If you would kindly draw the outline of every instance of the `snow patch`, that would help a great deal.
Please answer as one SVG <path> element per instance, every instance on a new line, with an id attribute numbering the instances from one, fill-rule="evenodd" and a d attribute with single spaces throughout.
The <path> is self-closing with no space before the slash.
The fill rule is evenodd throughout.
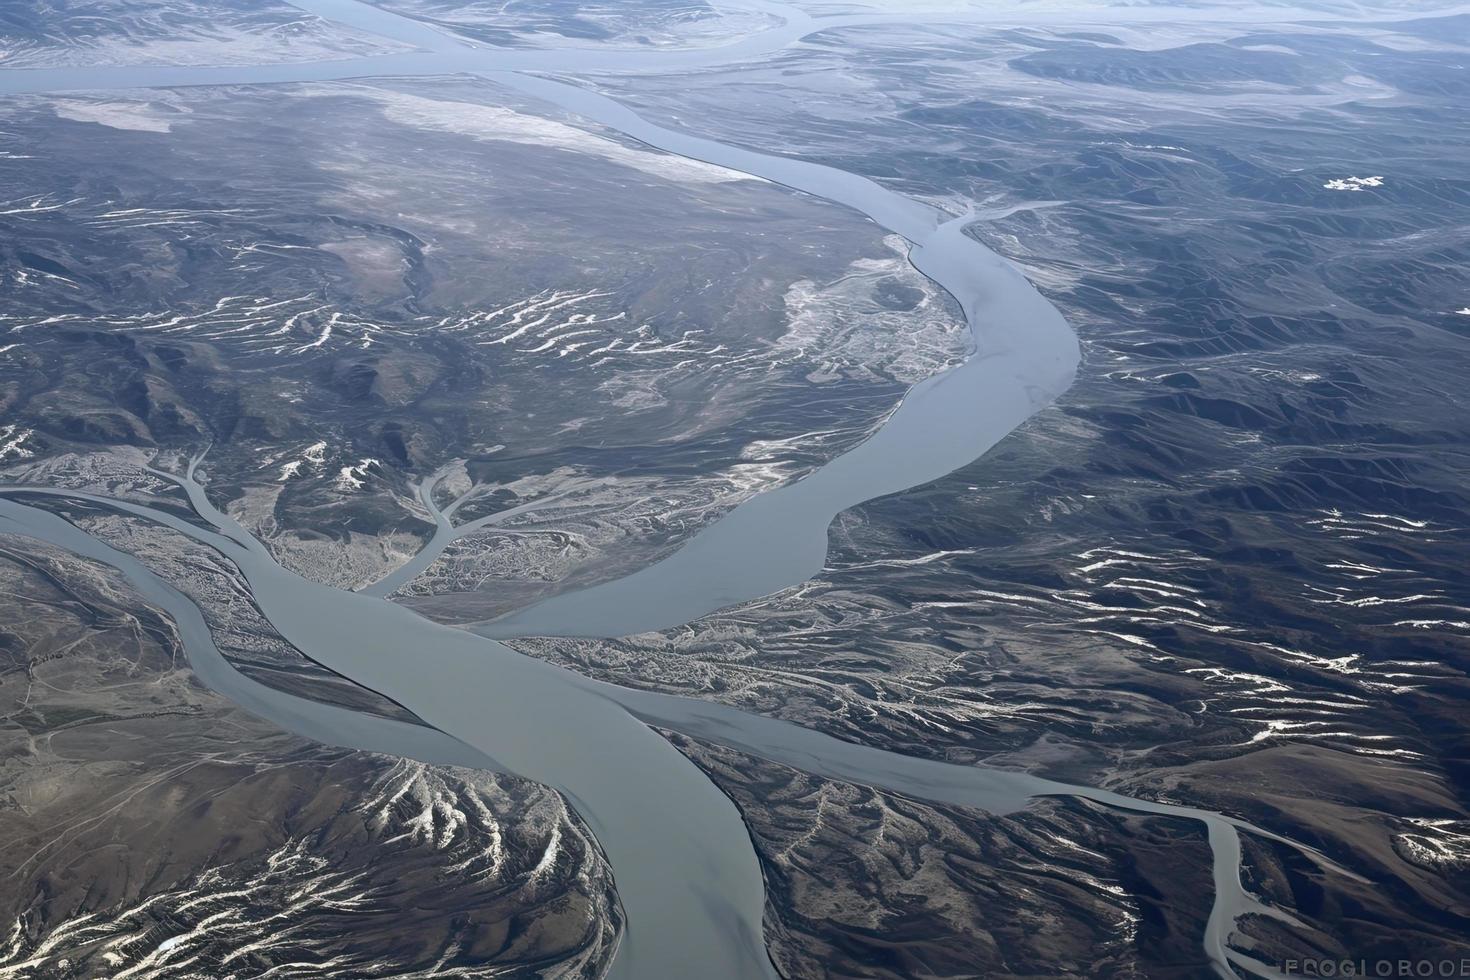
<path id="1" fill-rule="evenodd" d="M 25 446 L 27 442 L 33 434 L 32 430 L 22 429 L 13 424 L 0 426 L 0 463 L 14 459 L 25 459 L 30 458 L 36 454 Z"/>
<path id="2" fill-rule="evenodd" d="M 500 106 L 439 100 L 399 93 L 373 92 L 372 96 L 384 106 L 384 114 L 393 122 L 418 128 L 460 133 L 478 140 L 500 140 L 593 154 L 661 179 L 690 183 L 720 183 L 761 179 L 727 168 L 671 154 L 636 148 L 560 121 L 543 118 Z"/>
<path id="3" fill-rule="evenodd" d="M 1326 190 L 1359 192 L 1367 188 L 1375 188 L 1383 186 L 1385 179 L 1381 176 L 1360 177 L 1350 176 L 1351 177 L 1331 179 L 1322 185 Z"/>
<path id="4" fill-rule="evenodd" d="M 365 458 L 354 466 L 346 466 L 342 467 L 335 483 L 337 489 L 344 492 L 350 492 L 362 489 L 365 484 L 365 480 L 370 476 L 369 469 L 380 464 L 376 458 Z"/>
<path id="5" fill-rule="evenodd" d="M 94 123 L 115 129 L 163 133 L 171 132 L 171 121 L 157 114 L 152 104 L 147 102 L 80 100 L 56 100 L 53 110 L 58 117 L 74 121 Z"/>

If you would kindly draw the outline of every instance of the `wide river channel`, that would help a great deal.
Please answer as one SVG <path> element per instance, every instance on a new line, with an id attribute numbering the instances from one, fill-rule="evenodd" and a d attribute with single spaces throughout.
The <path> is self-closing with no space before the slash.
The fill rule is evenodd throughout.
<path id="1" fill-rule="evenodd" d="M 366 593 L 345 591 L 305 580 L 276 564 L 266 547 L 210 502 L 194 470 L 172 476 L 208 528 L 142 502 L 48 487 L 0 486 L 0 532 L 28 536 L 114 567 L 150 602 L 172 615 L 200 681 L 282 727 L 326 743 L 520 775 L 560 790 L 589 824 L 609 859 L 627 922 L 609 975 L 628 980 L 745 980 L 777 977 L 763 941 L 764 885 L 757 855 L 736 806 L 655 729 L 678 732 L 817 775 L 1004 815 L 1044 796 L 1078 797 L 1114 808 L 1201 821 L 1213 851 L 1214 905 L 1201 941 L 1221 977 L 1237 977 L 1230 964 L 1267 977 L 1277 973 L 1227 945 L 1239 915 L 1265 910 L 1241 887 L 1239 830 L 1273 836 L 1212 812 L 1146 801 L 1009 771 L 946 764 L 896 755 L 709 702 L 618 688 L 519 654 L 495 639 L 550 634 L 610 637 L 675 626 L 723 607 L 800 583 L 823 568 L 830 521 L 845 508 L 936 479 L 974 460 L 1069 386 L 1079 360 L 1078 343 L 1064 319 L 1013 266 L 965 233 L 966 219 L 955 219 L 852 173 L 726 145 L 653 124 L 606 96 L 539 73 L 675 71 L 766 56 L 823 29 L 892 19 L 884 13 L 823 18 L 758 0 L 744 4 L 774 14 L 773 27 L 720 47 L 670 52 L 591 47 L 551 50 L 509 50 L 465 45 L 419 23 L 352 0 L 293 0 L 307 11 L 412 45 L 414 52 L 340 61 L 243 67 L 124 67 L 0 70 L 0 94 L 465 73 L 482 75 L 657 148 L 758 176 L 859 211 L 912 244 L 911 261 L 958 300 L 974 336 L 975 356 L 913 388 L 880 429 L 859 446 L 793 484 L 751 498 L 663 561 L 610 583 L 554 598 L 491 623 L 483 635 L 437 624 L 381 597 L 428 563 L 419 560 Z M 408 707 L 433 729 L 320 704 L 276 691 L 242 676 L 218 652 L 199 608 L 142 564 L 36 505 L 37 497 L 84 499 L 171 528 L 211 547 L 239 568 L 265 617 L 305 656 Z M 434 554 L 454 528 L 437 513 L 439 529 L 426 554 Z"/>

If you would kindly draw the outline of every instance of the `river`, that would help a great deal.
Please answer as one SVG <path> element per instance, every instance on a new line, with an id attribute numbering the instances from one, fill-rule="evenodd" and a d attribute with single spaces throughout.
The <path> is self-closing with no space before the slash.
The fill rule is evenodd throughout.
<path id="1" fill-rule="evenodd" d="M 1231 962 L 1267 977 L 1275 972 L 1227 946 L 1238 916 L 1263 910 L 1240 885 L 1239 821 L 1207 811 L 1140 800 L 1013 772 L 919 760 L 855 744 L 709 702 L 621 689 L 521 655 L 493 638 L 437 624 L 381 597 L 429 563 L 425 558 L 360 594 L 310 582 L 281 567 L 245 529 L 212 505 L 193 463 L 173 476 L 208 529 L 144 503 L 49 487 L 0 487 L 0 532 L 27 535 L 111 566 L 175 621 L 200 681 L 280 726 L 326 743 L 514 773 L 563 792 L 591 827 L 612 866 L 627 923 L 610 974 L 628 980 L 745 980 L 776 977 L 763 941 L 764 884 L 759 860 L 737 808 L 654 728 L 671 730 L 825 777 L 1004 814 L 1045 796 L 1071 796 L 1116 808 L 1200 821 L 1206 826 L 1213 855 L 1214 903 L 1202 943 L 1220 976 L 1234 978 Z M 831 519 L 847 507 L 926 482 L 968 464 L 1066 389 L 1078 364 L 1078 342 L 1063 318 L 1014 267 L 965 233 L 966 219 L 953 219 L 855 174 L 722 144 L 655 125 L 605 95 L 524 71 L 677 70 L 769 54 L 824 26 L 881 21 L 885 14 L 819 19 L 771 3 L 758 5 L 779 15 L 779 25 L 722 47 L 671 52 L 589 48 L 509 51 L 461 44 L 417 23 L 350 0 L 295 0 L 307 10 L 418 46 L 419 52 L 309 64 L 206 68 L 157 67 L 0 70 L 0 93 L 282 82 L 400 74 L 478 73 L 664 150 L 763 177 L 861 212 L 911 243 L 913 265 L 956 297 L 974 334 L 976 351 L 963 364 L 916 386 L 867 441 L 793 484 L 753 497 L 663 561 L 613 582 L 554 598 L 484 627 L 499 637 L 557 634 L 613 636 L 678 625 L 719 608 L 799 583 L 822 569 Z M 84 499 L 171 528 L 211 547 L 239 568 L 265 617 L 303 655 L 413 710 L 432 730 L 322 705 L 251 682 L 220 657 L 198 608 L 133 557 L 118 552 L 25 499 Z M 431 482 L 421 496 L 437 517 L 430 557 L 456 532 L 448 515 L 434 510 Z"/>

